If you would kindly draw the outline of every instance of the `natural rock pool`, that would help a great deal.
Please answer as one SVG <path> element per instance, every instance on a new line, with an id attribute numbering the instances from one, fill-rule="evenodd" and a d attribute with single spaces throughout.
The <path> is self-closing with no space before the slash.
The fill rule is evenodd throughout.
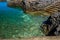
<path id="1" fill-rule="evenodd" d="M 43 16 L 32 16 L 24 13 L 22 9 L 20 8 L 21 9 L 15 8 L 11 8 L 7 6 L 7 2 L 0 2 L 0 38 L 20 38 L 24 37 L 22 38 L 27 37 L 31 37 L 40 36 L 44 36 L 45 34 L 43 32 L 41 27 L 40 27 L 42 23 L 46 20 L 47 20 L 47 17 Z"/>

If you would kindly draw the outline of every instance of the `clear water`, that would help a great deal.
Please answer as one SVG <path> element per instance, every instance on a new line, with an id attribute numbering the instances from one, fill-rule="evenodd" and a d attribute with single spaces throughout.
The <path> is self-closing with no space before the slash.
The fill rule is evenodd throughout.
<path id="1" fill-rule="evenodd" d="M 41 26 L 42 23 L 46 20 L 47 20 L 47 17 L 37 16 L 32 16 L 24 13 L 22 9 L 20 9 L 12 8 L 8 7 L 6 2 L 0 2 L 0 37 L 3 38 L 16 38 L 27 37 L 40 36 L 44 36 L 45 35 L 42 30 L 40 26 Z"/>

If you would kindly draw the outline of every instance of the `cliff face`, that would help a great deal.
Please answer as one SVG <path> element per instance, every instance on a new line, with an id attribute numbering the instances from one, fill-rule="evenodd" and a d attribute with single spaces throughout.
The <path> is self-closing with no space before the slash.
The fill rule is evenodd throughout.
<path id="1" fill-rule="evenodd" d="M 29 1 L 27 0 L 22 1 L 25 3 L 25 9 L 27 10 L 34 11 L 38 11 L 42 9 L 50 4 L 51 4 L 55 1 L 51 0 L 53 1 L 49 0 L 31 0 Z"/>
<path id="2" fill-rule="evenodd" d="M 32 13 L 37 15 L 37 13 L 40 14 L 42 12 L 39 12 L 44 10 L 44 8 L 45 8 L 50 5 L 51 5 L 56 2 L 60 0 L 14 0 L 12 1 L 10 0 L 8 4 L 10 6 L 18 6 L 23 8 L 25 12 L 32 14 Z M 48 13 L 45 14 L 50 15 Z"/>
<path id="3" fill-rule="evenodd" d="M 9 0 L 19 4 L 16 5 L 20 4 L 18 3 L 23 3 L 19 5 L 22 5 L 22 8 L 24 6 L 26 10 L 30 10 L 33 11 L 42 9 L 47 6 L 55 2 L 57 0 Z M 33 10 L 31 10 L 31 9 L 32 9 Z"/>

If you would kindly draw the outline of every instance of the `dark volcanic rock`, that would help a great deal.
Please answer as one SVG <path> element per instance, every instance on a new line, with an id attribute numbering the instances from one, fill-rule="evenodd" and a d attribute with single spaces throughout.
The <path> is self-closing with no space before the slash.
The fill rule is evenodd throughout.
<path id="1" fill-rule="evenodd" d="M 45 21 L 43 26 L 42 26 L 46 34 L 46 31 L 48 33 L 46 35 L 48 36 L 59 35 L 60 35 L 60 12 L 58 12 L 54 14 L 49 17 L 47 21 Z"/>

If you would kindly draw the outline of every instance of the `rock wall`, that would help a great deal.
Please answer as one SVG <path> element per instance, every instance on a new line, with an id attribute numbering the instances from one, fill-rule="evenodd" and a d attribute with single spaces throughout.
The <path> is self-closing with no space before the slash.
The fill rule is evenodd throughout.
<path id="1" fill-rule="evenodd" d="M 44 8 L 46 8 L 47 6 L 49 6 L 55 3 L 55 2 L 59 2 L 60 0 L 12 0 L 12 1 L 11 0 L 8 2 L 8 6 L 13 6 L 16 7 L 17 5 L 18 7 L 22 7 L 24 11 L 27 13 L 32 14 L 32 15 L 40 15 L 41 14 L 41 12 L 43 13 L 42 11 L 46 12 L 44 9 Z M 51 15 L 49 13 L 47 13 L 43 15 Z M 50 11 L 50 10 L 49 11 Z M 40 11 L 41 11 L 41 12 Z"/>
<path id="2" fill-rule="evenodd" d="M 22 2 L 26 3 L 25 4 L 26 10 L 32 9 L 31 10 L 33 11 L 40 10 L 47 6 L 48 5 L 53 3 L 55 1 L 51 0 L 29 0 L 31 1 L 26 0 Z"/>
<path id="3" fill-rule="evenodd" d="M 22 6 L 25 10 L 29 10 L 29 11 L 39 11 L 43 9 L 47 6 L 51 5 L 53 3 L 59 0 L 24 0 L 22 2 L 23 3 L 23 6 Z M 25 6 L 23 7 L 23 6 Z M 25 7 L 25 8 L 24 7 Z"/>
<path id="4" fill-rule="evenodd" d="M 19 6 L 22 5 L 23 9 L 25 7 L 26 10 L 35 11 L 36 10 L 40 10 L 49 5 L 55 2 L 55 1 L 59 1 L 57 0 L 11 0 L 9 1 L 14 1 L 16 3 L 17 1 L 17 5 L 20 4 Z M 21 4 L 20 3 L 21 1 Z"/>

